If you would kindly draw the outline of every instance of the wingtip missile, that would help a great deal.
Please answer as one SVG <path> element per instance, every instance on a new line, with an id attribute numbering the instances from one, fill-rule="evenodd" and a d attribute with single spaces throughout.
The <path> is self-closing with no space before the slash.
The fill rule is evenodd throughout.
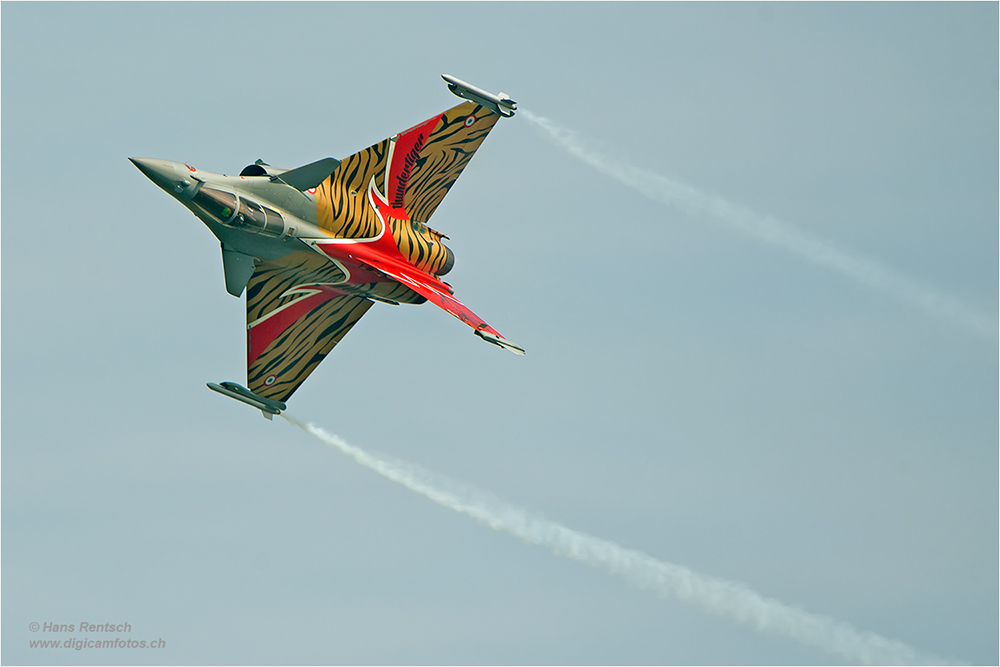
<path id="1" fill-rule="evenodd" d="M 517 103 L 504 93 L 492 94 L 449 75 L 445 74 L 441 76 L 448 84 L 449 89 L 456 95 L 477 103 L 494 111 L 504 117 L 512 117 L 517 108 Z"/>
<path id="2" fill-rule="evenodd" d="M 519 356 L 525 356 L 525 350 L 518 345 L 500 336 L 494 334 L 490 332 L 480 329 L 474 331 L 475 335 L 490 343 L 510 351 Z"/>
<path id="3" fill-rule="evenodd" d="M 282 411 L 286 409 L 285 403 L 259 396 L 248 389 L 234 382 L 223 382 L 219 384 L 209 382 L 206 386 L 216 392 L 227 396 L 261 410 L 264 417 L 270 420 L 276 415 L 280 415 Z"/>

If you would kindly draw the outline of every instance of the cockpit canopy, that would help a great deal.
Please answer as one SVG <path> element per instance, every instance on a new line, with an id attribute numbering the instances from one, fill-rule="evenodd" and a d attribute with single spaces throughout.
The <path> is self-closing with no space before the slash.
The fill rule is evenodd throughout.
<path id="1" fill-rule="evenodd" d="M 192 202 L 222 224 L 228 227 L 275 238 L 281 236 L 285 230 L 284 221 L 280 213 L 270 208 L 259 204 L 245 197 L 238 197 L 228 192 L 203 186 L 193 198 Z"/>
<path id="2" fill-rule="evenodd" d="M 230 193 L 206 187 L 202 187 L 195 195 L 192 200 L 196 204 L 218 220 L 224 224 L 230 220 L 237 209 L 237 197 Z"/>

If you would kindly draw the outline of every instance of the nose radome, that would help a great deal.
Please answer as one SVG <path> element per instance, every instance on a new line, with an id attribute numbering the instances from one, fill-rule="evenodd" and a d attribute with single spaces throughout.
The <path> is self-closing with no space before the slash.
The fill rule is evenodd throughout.
<path id="1" fill-rule="evenodd" d="M 171 162 L 165 160 L 145 158 L 128 158 L 140 171 L 153 181 L 162 187 L 168 182 L 176 180 L 175 171 Z"/>
<path id="2" fill-rule="evenodd" d="M 166 160 L 146 158 L 133 158 L 128 159 L 145 175 L 158 186 L 176 196 L 176 187 L 185 182 L 189 174 L 187 168 L 180 164 Z"/>

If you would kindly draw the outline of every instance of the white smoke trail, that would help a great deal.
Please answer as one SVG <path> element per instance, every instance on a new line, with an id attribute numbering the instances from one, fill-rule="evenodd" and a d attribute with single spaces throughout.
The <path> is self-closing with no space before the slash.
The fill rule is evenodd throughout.
<path id="1" fill-rule="evenodd" d="M 848 624 L 829 617 L 813 614 L 760 595 L 742 584 L 699 574 L 685 567 L 658 560 L 641 552 L 624 548 L 612 542 L 572 530 L 552 521 L 539 517 L 489 494 L 432 473 L 412 464 L 373 455 L 310 423 L 303 423 L 283 412 L 285 419 L 367 468 L 447 508 L 466 515 L 497 531 L 506 532 L 530 544 L 549 547 L 555 554 L 607 569 L 643 589 L 649 589 L 661 596 L 693 602 L 710 611 L 750 625 L 760 631 L 781 635 L 863 664 L 944 664 L 941 658 L 920 653 L 905 644 L 869 632 L 859 631 Z"/>
<path id="2" fill-rule="evenodd" d="M 947 319 L 986 339 L 993 340 L 998 334 L 997 318 L 975 311 L 954 298 L 902 275 L 874 260 L 840 250 L 827 241 L 811 235 L 769 215 L 762 215 L 732 203 L 719 196 L 701 191 L 684 183 L 622 163 L 587 147 L 572 130 L 558 126 L 548 119 L 522 109 L 518 112 L 546 132 L 564 150 L 593 168 L 655 201 L 678 208 L 690 214 L 706 214 L 719 219 L 760 240 L 791 252 L 920 308 L 933 315 Z"/>

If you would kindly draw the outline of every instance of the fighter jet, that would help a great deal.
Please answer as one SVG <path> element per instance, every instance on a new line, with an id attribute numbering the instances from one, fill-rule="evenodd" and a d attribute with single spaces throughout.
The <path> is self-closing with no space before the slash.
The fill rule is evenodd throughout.
<path id="1" fill-rule="evenodd" d="M 420 304 L 428 300 L 464 322 L 482 339 L 522 356 L 525 350 L 505 338 L 454 297 L 452 287 L 441 279 L 454 266 L 454 253 L 443 243 L 448 237 L 427 225 L 430 218 L 498 120 L 515 115 L 516 103 L 503 93 L 492 94 L 444 74 L 450 90 L 467 101 L 342 160 L 327 158 L 287 171 L 257 160 L 236 176 L 208 172 L 183 163 L 157 159 L 129 158 L 143 174 L 189 209 L 220 240 L 226 291 L 239 298 L 246 291 L 247 335 L 247 388 L 232 382 L 207 384 L 212 389 L 259 409 L 268 420 L 285 409 L 285 402 L 376 301 L 391 304 Z"/>

